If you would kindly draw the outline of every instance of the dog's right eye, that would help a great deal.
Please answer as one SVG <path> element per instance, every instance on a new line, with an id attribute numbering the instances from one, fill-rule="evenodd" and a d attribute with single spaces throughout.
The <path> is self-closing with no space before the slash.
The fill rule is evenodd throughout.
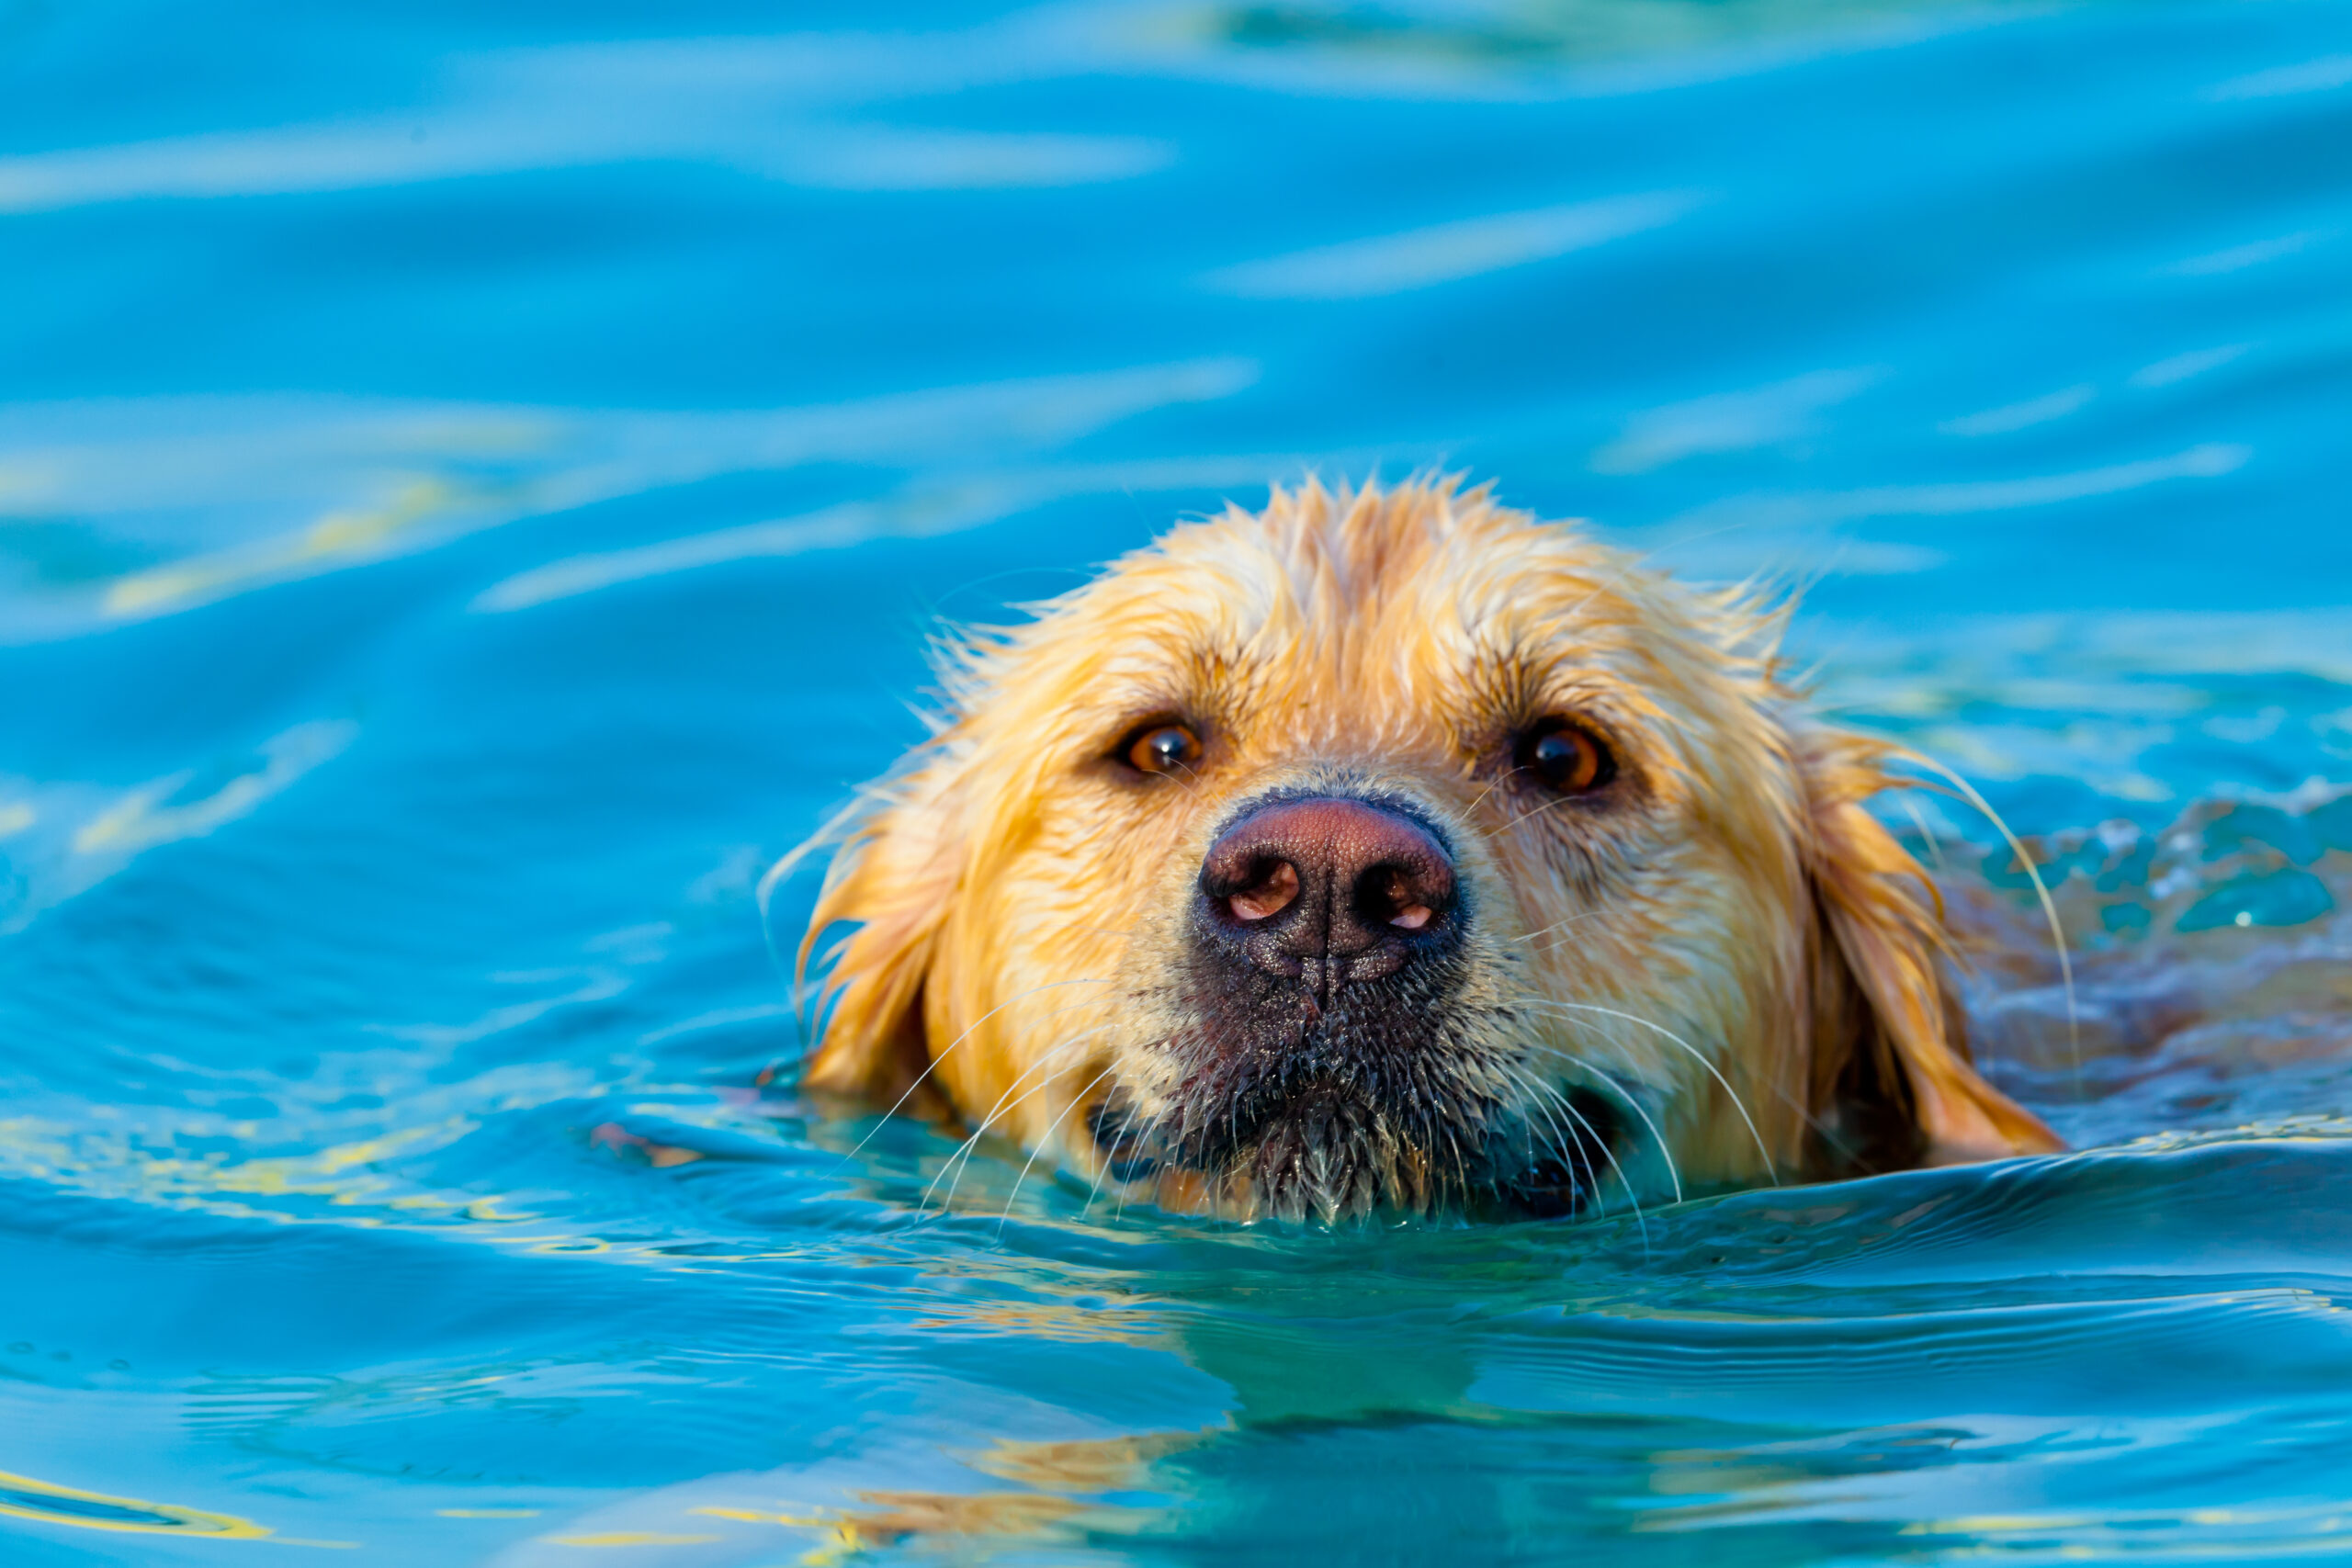
<path id="1" fill-rule="evenodd" d="M 1515 750 L 1515 764 L 1557 794 L 1571 795 L 1591 794 L 1610 784 L 1617 772 L 1615 758 L 1604 741 L 1580 724 L 1565 718 L 1553 718 L 1522 736 Z"/>
<path id="2" fill-rule="evenodd" d="M 1202 745 L 1195 732 L 1186 725 L 1161 719 L 1148 722 L 1123 740 L 1116 754 L 1135 770 L 1147 774 L 1162 775 L 1190 770 L 1202 754 Z"/>

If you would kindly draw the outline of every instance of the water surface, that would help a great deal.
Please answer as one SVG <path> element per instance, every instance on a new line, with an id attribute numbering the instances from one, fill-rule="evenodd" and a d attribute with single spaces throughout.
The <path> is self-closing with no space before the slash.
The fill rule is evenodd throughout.
<path id="1" fill-rule="evenodd" d="M 2352 6 L 2323 0 L 2049 5 L 1798 0 L 947 6 L 17 4 L 0 20 L 0 1561 L 40 1568 L 339 1551 L 379 1563 L 1193 1562 L 1804 1562 L 2352 1558 Z M 925 626 L 1050 593 L 1180 516 L 1304 474 L 1402 473 L 1460 466 L 1703 580 L 1801 581 L 1826 704 L 1962 769 L 2051 863 L 2082 981 L 2075 1041 L 2019 866 L 1980 819 L 1929 797 L 1904 823 L 2000 945 L 1973 994 L 1994 1071 L 2083 1152 L 1556 1224 L 1287 1235 L 1114 1212 L 987 1150 L 942 1181 L 955 1145 L 923 1127 L 818 1118 L 788 1089 L 800 1042 L 752 900 L 759 873 L 914 737 Z M 772 913 L 788 942 L 811 892 L 792 883 Z"/>

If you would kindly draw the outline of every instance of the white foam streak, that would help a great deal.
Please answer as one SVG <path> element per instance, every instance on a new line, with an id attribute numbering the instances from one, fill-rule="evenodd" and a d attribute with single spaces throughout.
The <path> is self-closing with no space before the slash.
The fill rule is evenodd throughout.
<path id="1" fill-rule="evenodd" d="M 830 405 L 707 412 L 597 411 L 271 399 L 166 400 L 6 409 L 0 434 L 0 515 L 62 512 L 113 520 L 122 532 L 166 532 L 180 547 L 164 564 L 114 579 L 96 590 L 95 613 L 115 622 L 177 611 L 255 587 L 410 553 L 488 526 L 730 473 L 785 470 L 817 462 L 978 468 L 1053 451 L 1148 410 L 1231 396 L 1257 377 L 1251 361 L 1212 359 L 896 394 Z M 58 595 L 12 606 L 8 634 L 20 639 L 86 629 L 90 612 Z M 187 547 L 196 532 L 213 532 L 210 547 Z M 225 541 L 219 528 L 255 529 Z"/>
<path id="2" fill-rule="evenodd" d="M 2211 276 L 2240 270 L 2299 253 L 2314 242 L 2330 237 L 2323 231 L 2304 231 L 2184 259 L 2161 270 L 2167 275 L 2188 276 Z"/>
<path id="3" fill-rule="evenodd" d="M 2249 350 L 2254 344 L 2242 343 L 2176 355 L 2148 365 L 2132 374 L 2128 384 L 2138 389 L 2153 389 L 2173 384 L 2205 373 L 2234 360 Z"/>
<path id="4" fill-rule="evenodd" d="M 1250 485 L 1292 464 L 1289 458 L 1253 456 L 1107 466 L 1053 468 L 920 488 L 886 500 L 845 503 L 806 513 L 627 549 L 572 556 L 507 578 L 479 594 L 469 607 L 487 614 L 521 610 L 621 585 L 752 559 L 786 558 L 892 538 L 923 538 L 974 528 L 1063 496 L 1125 491 Z"/>
<path id="5" fill-rule="evenodd" d="M 1127 178 L 1163 167 L 1176 156 L 1169 142 L 1127 137 L 1008 133 L 866 125 L 805 125 L 756 138 L 707 132 L 700 126 L 554 121 L 533 118 L 432 118 L 424 126 L 404 118 L 204 137 L 0 158 L 0 213 L 22 213 L 141 198 L 258 197 L 368 188 L 617 162 L 657 160 L 713 163 L 806 187 L 848 190 L 918 190 L 1067 186 Z"/>
<path id="6" fill-rule="evenodd" d="M 382 115 L 0 157 L 0 213 L 25 213 L 141 198 L 203 199 L 369 188 L 592 164 L 659 160 L 707 163 L 806 187 L 858 190 L 976 189 L 1078 185 L 1135 177 L 1173 160 L 1173 145 L 1144 138 L 889 124 L 873 111 L 877 102 L 1074 70 L 1068 47 L 1035 28 L 997 27 L 893 40 L 805 37 L 650 40 L 459 57 L 447 63 L 439 96 Z"/>
<path id="7" fill-rule="evenodd" d="M 198 775 L 189 768 L 125 789 L 85 784 L 0 779 L 0 811 L 14 823 L 9 843 L 0 863 L 0 888 L 14 881 L 15 899 L 0 907 L 0 935 L 21 930 L 44 911 L 107 880 L 151 849 L 209 835 L 242 818 L 350 747 L 359 728 L 350 720 L 316 720 L 294 726 L 259 743 L 244 766 L 198 795 L 187 796 Z"/>
<path id="8" fill-rule="evenodd" d="M 1590 467 L 1602 473 L 1640 473 L 1696 455 L 1742 450 L 1796 440 L 1818 432 L 1820 412 L 1860 393 L 1885 376 L 1883 366 L 1818 370 L 1751 389 L 1714 394 L 1645 411 L 1630 417 L 1621 436 L 1594 454 Z"/>
<path id="9" fill-rule="evenodd" d="M 851 502 L 800 516 L 716 531 L 637 548 L 569 558 L 506 579 L 478 595 L 471 606 L 478 611 L 504 612 L 528 608 L 618 584 L 753 558 L 787 557 L 827 548 L 842 548 L 884 537 L 915 538 L 967 527 L 1001 514 L 1001 506 L 987 500 L 936 497 L 904 502 Z"/>
<path id="10" fill-rule="evenodd" d="M 2070 472 L 2007 479 L 1882 487 L 1778 496 L 1750 495 L 1712 503 L 1673 520 L 1674 525 L 1817 525 L 1872 518 L 1955 516 L 2021 510 L 2109 495 L 2179 479 L 2217 478 L 2233 472 L 2250 460 L 2251 449 L 2240 445 L 2203 444 L 2167 457 Z"/>
<path id="11" fill-rule="evenodd" d="M 1968 438 L 2008 433 L 2060 419 L 2079 411 L 2096 397 L 2097 388 L 2085 382 L 2041 397 L 1942 422 L 1937 427 L 1941 433 Z"/>
<path id="12" fill-rule="evenodd" d="M 1306 250 L 1218 269 L 1203 276 L 1201 285 L 1213 291 L 1259 299 L 1334 300 L 1392 295 L 1547 260 L 1670 224 L 1707 199 L 1701 192 L 1669 191 L 1615 197 L 1465 220 Z"/>
<path id="13" fill-rule="evenodd" d="M 2209 88 L 2201 96 L 2211 101 L 2231 101 L 2296 95 L 2330 90 L 2352 84 L 2352 54 L 2339 54 L 2233 78 Z"/>

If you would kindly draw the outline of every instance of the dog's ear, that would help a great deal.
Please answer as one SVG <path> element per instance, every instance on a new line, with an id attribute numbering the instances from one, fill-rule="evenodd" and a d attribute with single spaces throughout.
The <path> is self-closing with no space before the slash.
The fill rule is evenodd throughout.
<path id="1" fill-rule="evenodd" d="M 1814 906 L 1810 964 L 1811 1103 L 1825 1167 L 1844 1173 L 1973 1161 L 2064 1147 L 2043 1122 L 1984 1080 L 1968 1060 L 1965 1018 L 1948 971 L 1953 958 L 1939 895 L 1917 862 L 1860 803 L 1888 785 L 1879 750 L 1857 739 L 1823 733 L 1801 740 L 1798 760 L 1806 788 L 1805 819 L 1798 825 Z"/>
<path id="2" fill-rule="evenodd" d="M 827 955 L 825 981 L 816 1011 L 822 1026 L 800 1077 L 804 1089 L 896 1105 L 921 1116 L 944 1111 L 944 1100 L 930 1093 L 909 1099 L 931 1064 L 925 1039 L 923 991 L 960 874 L 952 848 L 948 795 L 938 776 L 919 774 L 899 782 L 878 805 L 865 811 L 832 861 L 799 949 L 797 968 L 805 979 L 819 937 L 836 924 L 854 922 L 858 927 Z"/>

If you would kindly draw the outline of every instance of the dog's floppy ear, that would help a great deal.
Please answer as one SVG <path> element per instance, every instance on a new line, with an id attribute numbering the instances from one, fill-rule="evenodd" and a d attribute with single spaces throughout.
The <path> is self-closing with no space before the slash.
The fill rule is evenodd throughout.
<path id="1" fill-rule="evenodd" d="M 1860 803 L 1888 785 L 1880 749 L 1854 738 L 1817 732 L 1799 741 L 1798 761 L 1806 787 L 1805 818 L 1799 826 L 1815 919 L 1811 940 L 1811 1101 L 1826 1165 L 1846 1173 L 1959 1163 L 2064 1147 L 2040 1120 L 1987 1083 L 1968 1061 L 1965 1019 L 1947 970 L 1952 957 L 1939 896 L 1917 862 Z"/>
<path id="2" fill-rule="evenodd" d="M 800 1078 L 803 1088 L 895 1105 L 922 1079 L 930 1060 L 924 1036 L 923 989 L 961 873 L 953 849 L 948 793 L 935 771 L 901 780 L 880 802 L 862 811 L 855 828 L 834 857 L 800 946 L 797 965 L 804 979 L 819 937 L 836 923 L 855 922 L 858 928 L 831 952 L 817 1014 L 822 1025 Z M 902 1107 L 920 1115 L 944 1109 L 927 1096 Z"/>

